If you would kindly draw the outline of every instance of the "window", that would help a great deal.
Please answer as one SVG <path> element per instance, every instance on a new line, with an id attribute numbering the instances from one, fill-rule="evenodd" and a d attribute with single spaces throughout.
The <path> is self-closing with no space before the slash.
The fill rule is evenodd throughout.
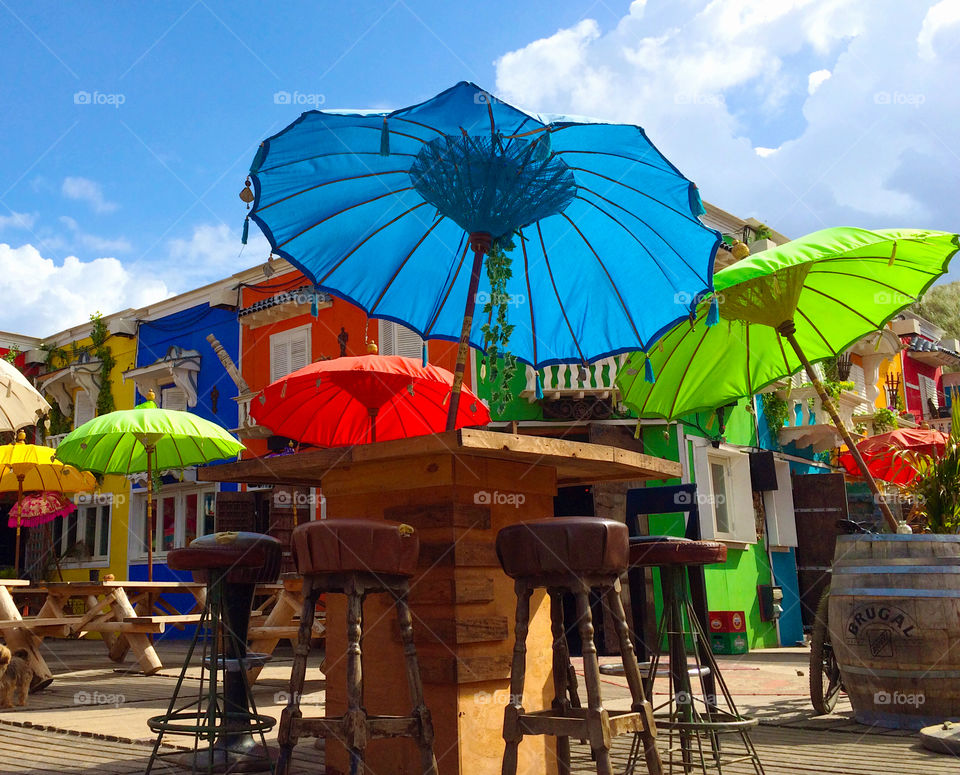
<path id="1" fill-rule="evenodd" d="M 80 497 L 77 511 L 63 518 L 54 520 L 52 524 L 52 537 L 53 547 L 58 557 L 69 563 L 101 563 L 109 561 L 111 497 L 101 495 Z"/>
<path id="2" fill-rule="evenodd" d="M 155 493 L 152 504 L 154 529 L 153 536 L 153 556 L 161 555 L 172 549 L 188 545 L 194 538 L 214 532 L 215 498 L 215 488 L 180 487 L 164 487 L 160 494 Z M 146 559 L 148 528 L 146 516 L 146 493 L 140 492 L 133 496 L 132 517 L 135 521 L 134 544 L 131 548 L 131 558 Z"/>
<path id="3" fill-rule="evenodd" d="M 423 354 L 424 340 L 420 336 L 410 329 L 391 321 L 379 320 L 379 353 L 383 355 L 398 355 L 410 358 L 421 359 Z"/>
<path id="4" fill-rule="evenodd" d="M 185 391 L 180 388 L 174 387 L 167 387 L 162 389 L 161 394 L 161 408 L 182 411 L 187 411 L 187 399 Z"/>
<path id="5" fill-rule="evenodd" d="M 918 378 L 919 387 L 922 401 L 922 411 L 924 417 L 935 417 L 938 413 L 934 410 L 939 409 L 939 398 L 936 387 L 936 381 L 930 377 L 920 374 Z"/>
<path id="6" fill-rule="evenodd" d="M 74 401 L 74 430 L 95 417 L 95 405 L 87 391 L 81 389 L 76 393 Z"/>
<path id="7" fill-rule="evenodd" d="M 272 335 L 270 339 L 270 360 L 271 382 L 308 365 L 311 361 L 310 324 Z"/>
<path id="8" fill-rule="evenodd" d="M 704 539 L 723 540 L 750 543 L 756 543 L 756 528 L 749 465 L 749 455 L 727 447 L 714 448 L 710 443 L 694 447 L 694 470 L 696 478 L 698 503 L 701 520 L 701 532 Z"/>
<path id="9" fill-rule="evenodd" d="M 775 464 L 778 489 L 764 492 L 763 496 L 768 534 L 768 544 L 772 547 L 797 547 L 797 540 L 796 521 L 795 517 L 791 475 L 789 462 L 782 460 L 776 460 Z"/>

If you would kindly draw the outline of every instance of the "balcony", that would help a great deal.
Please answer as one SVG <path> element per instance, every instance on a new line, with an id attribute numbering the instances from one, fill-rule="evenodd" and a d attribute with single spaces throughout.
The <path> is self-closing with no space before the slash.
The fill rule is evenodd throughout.
<path id="1" fill-rule="evenodd" d="M 549 366 L 539 371 L 543 394 L 541 401 L 545 419 L 581 421 L 595 419 L 606 419 L 626 411 L 621 402 L 621 396 L 615 382 L 617 373 L 629 357 L 628 353 L 601 359 L 586 366 L 579 364 L 564 364 Z M 538 372 L 527 365 L 525 386 L 519 394 L 532 403 L 536 400 L 536 380 Z"/>
<path id="2" fill-rule="evenodd" d="M 266 438 L 274 434 L 272 430 L 264 426 L 259 426 L 250 414 L 250 406 L 252 401 L 259 393 L 259 391 L 254 391 L 241 394 L 233 399 L 238 403 L 238 427 L 230 430 L 238 435 L 241 439 L 260 438 Z"/>
<path id="3" fill-rule="evenodd" d="M 44 440 L 44 444 L 49 447 L 55 448 L 59 446 L 59 445 L 68 434 L 68 433 L 60 434 L 45 436 Z"/>
<path id="4" fill-rule="evenodd" d="M 788 392 L 778 390 L 778 396 L 788 402 L 788 421 L 780 431 L 779 440 L 784 445 L 794 442 L 798 447 L 812 447 L 816 453 L 837 447 L 843 443 L 839 432 L 832 422 L 830 416 L 823 407 L 819 396 L 812 385 L 797 386 Z M 839 414 L 845 426 L 852 432 L 854 426 L 853 415 L 863 413 L 868 406 L 862 394 L 844 390 L 835 402 Z"/>

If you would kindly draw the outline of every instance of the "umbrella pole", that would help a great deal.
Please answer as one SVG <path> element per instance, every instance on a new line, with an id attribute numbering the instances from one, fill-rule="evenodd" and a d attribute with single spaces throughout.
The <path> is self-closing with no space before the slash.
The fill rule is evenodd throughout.
<path id="1" fill-rule="evenodd" d="M 379 409 L 376 407 L 368 408 L 370 420 L 370 443 L 376 443 L 376 426 L 375 424 Z"/>
<path id="2" fill-rule="evenodd" d="M 153 526 L 152 498 L 153 494 L 152 463 L 152 446 L 146 446 L 147 462 L 147 518 L 148 538 L 147 542 L 148 546 L 148 581 L 152 582 L 153 567 L 153 543 L 155 536 Z"/>
<path id="3" fill-rule="evenodd" d="M 17 520 L 15 546 L 15 578 L 19 578 L 20 572 L 20 557 L 21 527 L 22 515 L 21 511 L 23 491 L 23 483 L 24 475 L 17 475 L 18 485 L 17 514 Z"/>
<path id="4" fill-rule="evenodd" d="M 803 365 L 821 400 L 822 404 L 829 414 L 857 464 L 863 477 L 866 481 L 885 519 L 893 532 L 897 531 L 898 523 L 881 493 L 875 480 L 850 434 L 843 422 L 834 404 L 807 358 L 795 337 L 795 326 L 792 320 L 782 323 L 776 330 L 787 339 Z"/>
<path id="5" fill-rule="evenodd" d="M 470 235 L 470 245 L 475 253 L 465 307 L 463 324 L 459 344 L 457 359 L 451 389 L 446 426 L 446 430 L 455 430 L 456 422 L 466 361 L 469 353 L 469 339 L 473 320 L 480 275 L 484 255 L 491 247 L 491 235 L 486 233 L 475 233 Z"/>

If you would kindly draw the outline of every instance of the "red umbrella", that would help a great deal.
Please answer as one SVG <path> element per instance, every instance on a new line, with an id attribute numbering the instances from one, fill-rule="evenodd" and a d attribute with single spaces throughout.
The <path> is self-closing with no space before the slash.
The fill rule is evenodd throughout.
<path id="1" fill-rule="evenodd" d="M 894 484 L 909 484 L 917 474 L 914 468 L 898 452 L 907 450 L 930 456 L 938 456 L 942 454 L 948 439 L 948 435 L 936 430 L 905 428 L 867 438 L 857 443 L 857 447 L 874 477 Z M 848 473 L 854 476 L 860 476 L 861 472 L 848 450 L 839 455 L 840 463 Z"/>
<path id="2" fill-rule="evenodd" d="M 453 373 L 433 365 L 421 366 L 417 361 L 399 356 L 366 355 L 354 357 L 344 357 L 313 363 L 270 384 L 251 402 L 251 413 L 257 423 L 271 429 L 275 434 L 311 444 L 332 447 L 404 438 L 444 431 Z M 484 425 L 490 422 L 490 412 L 475 394 L 465 390 L 455 419 L 457 427 Z"/>
<path id="3" fill-rule="evenodd" d="M 24 495 L 18 504 L 14 505 L 9 512 L 8 527 L 17 527 L 19 518 L 19 526 L 36 527 L 61 516 L 66 516 L 74 512 L 77 508 L 75 504 L 61 493 L 48 491 Z"/>

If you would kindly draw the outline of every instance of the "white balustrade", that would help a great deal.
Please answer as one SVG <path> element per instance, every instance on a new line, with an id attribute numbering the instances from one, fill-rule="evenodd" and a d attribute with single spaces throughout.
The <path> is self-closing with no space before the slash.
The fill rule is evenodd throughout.
<path id="1" fill-rule="evenodd" d="M 586 366 L 575 363 L 549 366 L 539 370 L 544 397 L 548 399 L 557 399 L 563 397 L 575 397 L 596 396 L 602 398 L 619 398 L 619 391 L 616 386 L 616 374 L 628 358 L 628 353 L 601 359 Z M 526 382 L 521 394 L 532 403 L 536 397 L 536 371 L 528 365 L 526 369 Z"/>

